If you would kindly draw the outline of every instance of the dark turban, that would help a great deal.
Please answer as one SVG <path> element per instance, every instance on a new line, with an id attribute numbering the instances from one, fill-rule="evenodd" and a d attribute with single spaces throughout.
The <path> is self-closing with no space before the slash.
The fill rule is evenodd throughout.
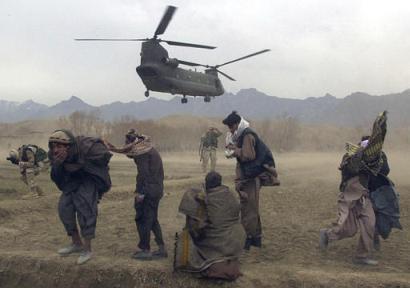
<path id="1" fill-rule="evenodd" d="M 366 136 L 362 136 L 361 141 L 369 140 L 370 138 L 370 136 L 368 135 L 364 135 Z"/>
<path id="2" fill-rule="evenodd" d="M 133 142 L 137 139 L 138 135 L 135 129 L 129 129 L 126 135 L 125 136 L 126 140 L 126 144 L 132 143 Z"/>
<path id="3" fill-rule="evenodd" d="M 206 190 L 211 189 L 216 187 L 221 186 L 222 180 L 222 178 L 220 174 L 216 172 L 212 171 L 208 173 L 205 178 L 205 186 Z"/>
<path id="4" fill-rule="evenodd" d="M 231 113 L 222 121 L 224 125 L 231 126 L 235 124 L 239 124 L 241 120 L 241 116 L 238 115 L 236 111 L 234 111 Z"/>

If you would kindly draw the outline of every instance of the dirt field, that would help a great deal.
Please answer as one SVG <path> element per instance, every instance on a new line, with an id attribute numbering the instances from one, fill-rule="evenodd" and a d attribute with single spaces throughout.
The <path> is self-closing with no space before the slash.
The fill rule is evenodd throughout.
<path id="1" fill-rule="evenodd" d="M 59 257 L 55 251 L 69 241 L 58 218 L 56 209 L 59 193 L 46 174 L 41 175 L 38 180 L 47 196 L 37 200 L 20 200 L 27 189 L 20 180 L 17 167 L 4 162 L 0 162 L 0 287 L 100 287 L 224 287 L 410 287 L 410 234 L 409 230 L 410 178 L 408 167 L 410 154 L 387 152 L 390 160 L 391 175 L 401 195 L 402 221 L 403 231 L 394 231 L 376 255 L 380 263 L 378 267 L 364 267 L 353 265 L 351 261 L 355 249 L 357 238 L 347 239 L 331 245 L 326 253 L 318 251 L 318 230 L 336 220 L 336 200 L 339 177 L 337 168 L 341 153 L 324 153 L 284 154 L 276 156 L 282 186 L 273 188 L 263 188 L 261 194 L 261 215 L 264 229 L 263 248 L 252 250 L 241 257 L 242 269 L 244 276 L 234 283 L 211 282 L 194 279 L 188 275 L 172 273 L 172 257 L 156 262 L 137 262 L 129 257 L 136 247 L 136 231 L 134 222 L 133 195 L 136 170 L 133 162 L 120 157 L 115 158 L 111 164 L 113 187 L 106 195 L 100 205 L 96 239 L 94 243 L 94 259 L 83 266 L 75 265 L 76 257 Z M 183 226 L 184 218 L 176 212 L 180 198 L 186 188 L 200 185 L 203 177 L 196 154 L 185 155 L 181 154 L 163 154 L 166 177 L 165 188 L 166 194 L 160 205 L 160 219 L 168 249 L 172 252 L 174 235 Z M 218 170 L 224 175 L 224 183 L 232 187 L 234 168 L 234 161 L 225 159 L 220 154 Z"/>

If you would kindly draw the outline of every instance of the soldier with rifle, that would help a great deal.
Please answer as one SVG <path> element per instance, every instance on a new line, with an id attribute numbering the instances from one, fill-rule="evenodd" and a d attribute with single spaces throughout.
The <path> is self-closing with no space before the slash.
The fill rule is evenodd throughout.
<path id="1" fill-rule="evenodd" d="M 39 174 L 41 170 L 48 168 L 49 162 L 46 151 L 36 145 L 30 144 L 26 144 L 28 145 L 23 145 L 17 149 L 12 149 L 9 153 L 9 157 L 6 159 L 13 164 L 19 166 L 21 176 L 21 180 L 27 185 L 29 189 L 29 193 L 21 197 L 24 199 L 33 199 L 38 198 L 43 195 L 43 190 L 36 184 L 35 177 Z"/>

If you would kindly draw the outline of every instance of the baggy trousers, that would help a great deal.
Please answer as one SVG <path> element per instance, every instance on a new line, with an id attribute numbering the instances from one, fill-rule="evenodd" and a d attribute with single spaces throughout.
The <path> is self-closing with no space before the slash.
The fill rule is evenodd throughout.
<path id="1" fill-rule="evenodd" d="M 262 231 L 261 222 L 259 212 L 259 195 L 261 186 L 260 184 L 260 180 L 257 176 L 256 178 L 244 180 L 239 180 L 236 186 L 237 191 L 240 197 L 241 211 L 241 222 L 243 226 L 248 237 L 252 238 L 256 238 L 261 237 Z"/>
<path id="2" fill-rule="evenodd" d="M 63 224 L 68 235 L 72 236 L 74 232 L 78 232 L 77 224 L 77 220 L 80 227 L 81 236 L 86 239 L 91 239 L 95 238 L 95 233 L 98 211 L 98 191 L 95 183 L 89 180 L 85 179 L 76 190 L 69 192 L 63 192 L 60 198 L 58 206 L 59 216 Z"/>
<path id="3" fill-rule="evenodd" d="M 151 230 L 154 234 L 155 238 L 155 242 L 159 245 L 164 245 L 164 243 L 161 228 L 158 219 L 158 210 L 160 198 L 154 198 L 154 199 L 146 197 L 142 202 L 135 201 L 134 206 L 136 211 L 136 215 L 135 220 L 139 237 L 139 242 L 138 247 L 143 250 L 150 250 L 150 236 Z"/>
<path id="4" fill-rule="evenodd" d="M 370 199 L 366 195 L 357 200 L 350 201 L 346 200 L 343 193 L 340 192 L 338 202 L 338 214 L 339 216 L 336 225 L 328 230 L 327 234 L 330 241 L 339 240 L 344 238 L 353 237 L 358 231 L 360 235 L 356 253 L 356 258 L 364 258 L 369 256 L 373 249 L 373 241 L 375 230 L 375 216 Z"/>

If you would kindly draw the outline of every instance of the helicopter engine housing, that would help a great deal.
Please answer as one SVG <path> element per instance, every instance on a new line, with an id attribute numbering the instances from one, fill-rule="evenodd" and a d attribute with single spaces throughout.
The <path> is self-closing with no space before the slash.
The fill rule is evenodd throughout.
<path id="1" fill-rule="evenodd" d="M 177 68 L 179 64 L 179 63 L 178 59 L 174 58 L 164 58 L 163 61 L 165 64 L 173 68 Z"/>

